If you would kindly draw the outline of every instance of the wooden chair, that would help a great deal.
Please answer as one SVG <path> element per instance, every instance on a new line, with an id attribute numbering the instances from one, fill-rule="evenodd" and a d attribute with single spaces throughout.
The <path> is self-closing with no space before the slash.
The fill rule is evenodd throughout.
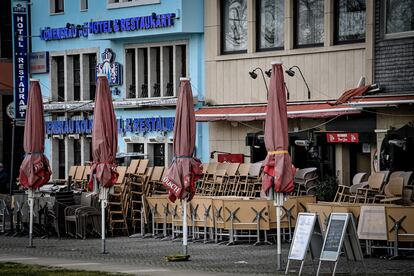
<path id="1" fill-rule="evenodd" d="M 74 177 L 72 182 L 75 188 L 82 189 L 83 187 L 82 188 L 83 177 L 85 169 L 85 166 L 78 166 L 76 172 L 75 176 Z"/>
<path id="2" fill-rule="evenodd" d="M 230 163 L 226 171 L 228 179 L 228 180 L 223 189 L 223 195 L 226 196 L 230 195 L 235 186 L 237 182 L 237 174 L 240 163 Z"/>
<path id="3" fill-rule="evenodd" d="M 375 195 L 374 198 L 374 203 L 379 201 L 381 203 L 392 204 L 397 202 L 402 203 L 403 197 L 404 183 L 404 179 L 401 177 L 392 177 L 394 178 L 390 178 L 389 182 L 385 185 L 384 190 L 384 195 Z"/>
<path id="4" fill-rule="evenodd" d="M 159 181 L 152 181 L 153 188 L 153 193 L 154 195 L 167 194 L 168 192 L 167 188 L 165 187 L 164 186 L 162 181 L 166 176 L 168 172 L 168 168 L 165 168 L 163 171 L 163 173 Z"/>
<path id="5" fill-rule="evenodd" d="M 262 174 L 262 162 L 258 162 L 253 164 L 252 164 L 249 170 L 248 183 L 247 187 L 246 196 L 253 197 L 260 197 L 260 193 L 262 184 L 261 182 Z"/>
<path id="6" fill-rule="evenodd" d="M 87 165 L 86 164 L 84 171 L 82 179 L 82 189 L 84 190 L 88 190 L 88 185 L 89 179 L 91 172 L 91 166 Z"/>
<path id="7" fill-rule="evenodd" d="M 235 186 L 234 185 L 234 190 L 232 193 L 232 195 L 239 196 L 245 196 L 245 194 L 247 189 L 249 174 L 249 172 L 251 165 L 250 163 L 243 163 L 239 165 L 238 173 L 237 182 Z"/>
<path id="8" fill-rule="evenodd" d="M 373 200 L 375 195 L 379 194 L 382 189 L 384 182 L 385 174 L 380 172 L 374 172 L 369 176 L 368 181 L 368 186 L 365 188 L 358 188 L 356 194 L 350 196 L 350 202 L 355 202 L 353 203 L 359 202 L 368 203 L 371 199 Z"/>
<path id="9" fill-rule="evenodd" d="M 337 192 L 333 201 L 336 202 L 342 202 L 349 201 L 349 197 L 351 194 L 350 190 L 352 189 L 354 191 L 353 194 L 355 194 L 357 188 L 363 188 L 367 183 L 364 184 L 363 182 L 366 182 L 368 178 L 368 174 L 364 172 L 360 172 L 360 173 L 355 174 L 352 181 L 352 186 L 342 185 L 338 185 L 338 187 Z"/>
<path id="10" fill-rule="evenodd" d="M 157 184 L 161 182 L 162 184 L 162 178 L 164 170 L 164 167 L 162 166 L 155 166 L 153 170 L 152 174 L 148 182 L 148 186 L 150 190 L 148 196 L 150 196 L 153 194 L 154 194 L 156 187 Z"/>
<path id="11" fill-rule="evenodd" d="M 126 172 L 127 176 L 130 174 L 135 174 L 137 169 L 140 162 L 140 159 L 133 159 L 128 167 Z"/>
<path id="12" fill-rule="evenodd" d="M 206 173 L 204 175 L 201 185 L 201 193 L 202 195 L 206 195 L 206 189 L 210 189 L 206 187 L 210 184 L 208 183 L 212 183 L 214 176 L 215 172 L 217 169 L 218 163 L 209 163 L 206 169 Z"/>
<path id="13" fill-rule="evenodd" d="M 68 173 L 68 176 L 70 180 L 73 180 L 76 174 L 77 166 L 71 166 Z"/>

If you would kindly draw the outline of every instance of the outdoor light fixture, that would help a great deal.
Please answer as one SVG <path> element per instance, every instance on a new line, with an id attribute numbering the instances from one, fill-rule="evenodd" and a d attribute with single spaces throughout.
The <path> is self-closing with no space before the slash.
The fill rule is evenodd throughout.
<path id="1" fill-rule="evenodd" d="M 249 74 L 252 79 L 256 79 L 257 77 L 257 73 L 256 75 L 255 71 L 258 70 L 260 71 L 266 88 L 267 93 L 268 95 L 268 88 L 265 77 L 264 78 L 264 73 L 262 69 L 258 67 L 249 72 Z M 269 75 L 268 71 L 272 70 L 270 69 L 271 70 L 266 71 L 266 75 L 269 76 Z"/>
<path id="2" fill-rule="evenodd" d="M 405 152 L 406 150 L 406 140 L 400 139 L 393 139 L 388 141 L 388 142 L 391 146 L 392 145 L 402 148 Z"/>
<path id="3" fill-rule="evenodd" d="M 268 69 L 270 70 L 265 71 L 265 74 L 270 78 L 271 77 L 272 69 Z"/>
<path id="4" fill-rule="evenodd" d="M 291 67 L 287 70 L 285 72 L 291 77 L 295 76 L 295 70 L 294 72 L 293 68 L 297 68 L 307 88 L 308 96 L 308 100 L 311 99 L 311 95 L 309 87 L 302 73 L 300 68 L 297 66 L 295 65 Z"/>

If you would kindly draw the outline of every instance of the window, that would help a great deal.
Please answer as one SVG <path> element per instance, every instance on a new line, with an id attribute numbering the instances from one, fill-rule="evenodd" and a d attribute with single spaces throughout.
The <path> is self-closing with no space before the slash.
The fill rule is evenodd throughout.
<path id="1" fill-rule="evenodd" d="M 335 2 L 335 43 L 353 42 L 357 42 L 364 41 L 365 37 L 366 0 L 339 0 Z"/>
<path id="2" fill-rule="evenodd" d="M 95 101 L 96 85 L 96 72 L 97 58 L 96 54 L 88 54 L 88 71 L 89 79 L 88 77 L 89 83 L 88 82 L 89 88 L 89 100 Z"/>
<path id="3" fill-rule="evenodd" d="M 65 179 L 66 175 L 65 164 L 65 140 L 63 139 L 58 139 L 58 178 L 61 179 Z"/>
<path id="4" fill-rule="evenodd" d="M 410 35 L 414 35 L 414 1 L 412 0 L 405 1 L 397 0 L 385 0 L 385 26 L 384 30 L 386 35 L 393 34 L 399 34 L 403 36 Z"/>
<path id="5" fill-rule="evenodd" d="M 96 87 L 96 71 L 97 57 L 96 53 L 85 53 L 79 52 L 79 54 L 75 54 L 63 56 L 52 56 L 51 71 L 51 81 L 52 101 L 71 101 L 94 100 Z"/>
<path id="6" fill-rule="evenodd" d="M 295 28 L 296 32 L 295 41 L 297 47 L 315 46 L 319 46 L 323 45 L 324 37 L 324 0 L 297 0 L 295 7 Z"/>
<path id="7" fill-rule="evenodd" d="M 74 165 L 81 165 L 81 140 L 79 139 L 74 139 L 73 142 L 74 161 Z"/>
<path id="8" fill-rule="evenodd" d="M 177 44 L 171 45 L 163 45 L 147 47 L 132 48 L 126 49 L 125 80 L 127 89 L 126 94 L 126 98 L 149 98 L 170 97 L 178 94 L 179 77 L 187 77 L 187 48 L 186 44 Z"/>
<path id="9" fill-rule="evenodd" d="M 65 99 L 65 89 L 64 84 L 65 86 L 65 82 L 64 61 L 64 57 L 62 56 L 58 56 L 60 57 L 55 57 L 56 64 L 57 70 L 57 101 L 64 101 Z"/>
<path id="10" fill-rule="evenodd" d="M 80 99 L 80 93 L 81 89 L 80 84 L 80 56 L 78 55 L 74 55 L 73 57 L 73 99 L 75 101 L 79 101 Z"/>
<path id="11" fill-rule="evenodd" d="M 258 0 L 257 3 L 257 33 L 258 37 L 257 44 L 257 50 L 278 49 L 283 49 L 284 45 L 284 0 Z"/>
<path id="12" fill-rule="evenodd" d="M 160 0 L 108 0 L 107 3 L 108 3 L 107 8 L 118 8 L 136 6 L 153 4 L 157 4 L 160 3 Z"/>
<path id="13" fill-rule="evenodd" d="M 223 0 L 221 7 L 221 41 L 222 53 L 246 52 L 247 46 L 247 0 Z"/>
<path id="14" fill-rule="evenodd" d="M 81 11 L 85 11 L 88 10 L 88 0 L 81 0 L 81 5 L 80 9 Z"/>
<path id="15" fill-rule="evenodd" d="M 12 32 L 11 17 L 11 13 L 9 12 L 1 12 L 0 15 L 0 22 L 2 22 L 2 24 L 0 30 L 0 58 L 12 58 L 13 54 L 12 53 Z M 0 10 L 3 11 L 10 11 L 11 9 L 11 1 L 0 1 Z"/>
<path id="16" fill-rule="evenodd" d="M 50 12 L 51 14 L 62 13 L 64 12 L 64 0 L 50 0 Z"/>

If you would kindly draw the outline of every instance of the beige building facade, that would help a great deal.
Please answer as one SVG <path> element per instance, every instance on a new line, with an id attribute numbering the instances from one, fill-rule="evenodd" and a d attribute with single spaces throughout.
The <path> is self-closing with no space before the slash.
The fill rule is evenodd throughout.
<path id="1" fill-rule="evenodd" d="M 341 184 L 349 185 L 355 172 L 379 170 L 375 162 L 383 139 L 391 127 L 398 128 L 413 120 L 413 97 L 405 95 L 387 99 L 375 83 L 382 81 L 375 78 L 375 32 L 376 0 L 352 1 L 355 5 L 351 8 L 348 1 L 321 0 L 317 1 L 207 0 L 205 4 L 205 106 L 196 115 L 199 122 L 209 122 L 209 152 L 216 151 L 245 154 L 245 162 L 255 162 L 264 157 L 266 153 L 263 144 L 259 145 L 264 127 L 263 115 L 267 100 L 266 84 L 270 79 L 261 73 L 271 69 L 271 61 L 282 60 L 285 71 L 291 69 L 296 72 L 293 77 L 285 74 L 292 160 L 298 168 L 316 166 L 322 176 L 336 176 Z M 346 91 L 365 84 L 370 86 L 365 94 L 349 99 L 341 105 L 326 105 L 336 101 Z M 358 142 L 328 142 L 328 134 L 350 134 L 357 133 Z M 258 67 L 256 79 L 251 78 L 248 73 Z M 403 114 L 398 116 L 386 116 L 390 112 Z M 303 140 L 312 142 L 303 148 Z M 258 146 L 262 147 L 261 153 L 257 154 Z M 250 141 L 257 141 L 256 146 Z"/>

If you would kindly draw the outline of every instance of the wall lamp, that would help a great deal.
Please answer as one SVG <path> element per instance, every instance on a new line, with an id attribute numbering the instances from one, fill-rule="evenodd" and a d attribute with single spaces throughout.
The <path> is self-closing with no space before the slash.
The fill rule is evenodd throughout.
<path id="1" fill-rule="evenodd" d="M 258 67 L 249 72 L 249 74 L 252 79 L 256 79 L 257 77 L 257 73 L 254 72 L 257 70 L 259 70 L 260 71 L 266 88 L 267 93 L 268 95 L 268 86 L 266 82 L 266 80 L 264 76 L 265 73 L 269 78 L 271 75 L 271 69 L 268 70 L 264 72 L 263 71 L 261 68 Z"/>
<path id="2" fill-rule="evenodd" d="M 295 70 L 294 72 L 293 68 L 297 68 L 307 88 L 308 96 L 308 100 L 311 99 L 311 95 L 309 87 L 303 75 L 301 69 L 297 66 L 295 65 L 291 67 L 287 70 L 285 72 L 291 77 L 295 76 Z"/>

